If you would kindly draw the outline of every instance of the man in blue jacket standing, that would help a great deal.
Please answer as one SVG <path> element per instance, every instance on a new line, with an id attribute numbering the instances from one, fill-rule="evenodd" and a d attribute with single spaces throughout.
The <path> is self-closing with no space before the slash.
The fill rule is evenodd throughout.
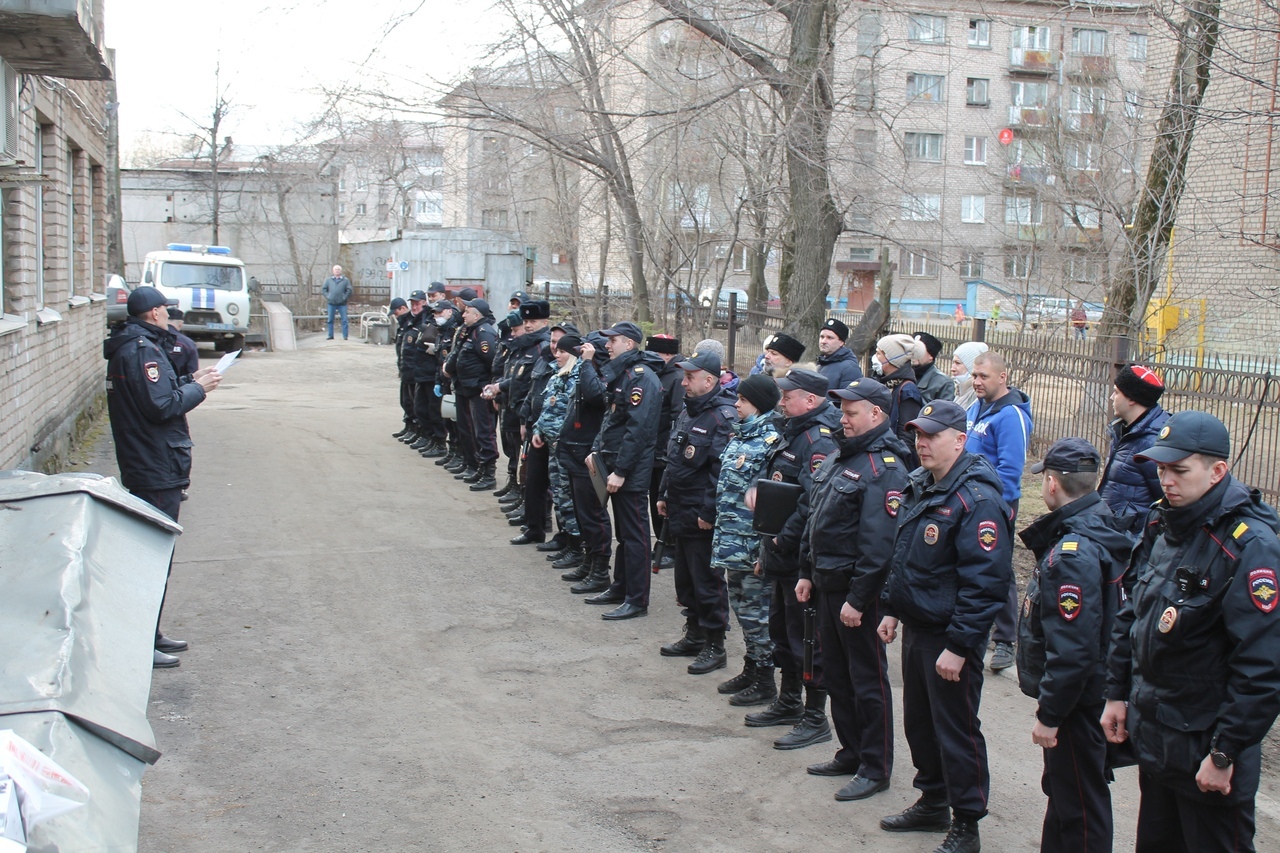
<path id="1" fill-rule="evenodd" d="M 985 457 L 995 469 L 1002 485 L 1002 496 L 1010 508 L 1011 520 L 1016 519 L 1021 492 L 1021 483 L 1033 424 L 1029 399 L 1026 394 L 1008 384 L 1008 368 L 1003 356 L 988 350 L 975 358 L 972 376 L 977 399 L 968 410 L 968 451 Z M 1016 582 L 1011 576 L 1005 605 L 997 615 L 993 635 L 996 646 L 989 665 L 994 673 L 1013 666 L 1017 626 L 1018 592 Z"/>
<path id="2" fill-rule="evenodd" d="M 1169 416 L 1158 402 L 1166 387 L 1155 373 L 1141 364 L 1124 367 L 1117 375 L 1110 401 L 1117 417 L 1111 424 L 1112 442 L 1108 459 L 1099 489 L 1103 499 L 1117 517 L 1130 517 L 1139 526 L 1144 522 L 1152 504 L 1163 497 L 1155 462 L 1149 460 L 1140 463 L 1133 457 L 1155 442 Z"/>
<path id="3" fill-rule="evenodd" d="M 334 337 L 334 323 L 335 313 L 341 315 L 341 326 L 343 339 L 348 340 L 348 311 L 347 304 L 352 294 L 352 286 L 350 280 L 343 273 L 341 265 L 334 265 L 332 269 L 332 275 L 326 279 L 322 287 L 322 294 L 326 299 L 328 308 L 327 329 L 327 339 L 331 341 Z"/>
<path id="4" fill-rule="evenodd" d="M 862 377 L 863 373 L 856 357 L 846 345 L 850 330 L 846 324 L 835 318 L 827 318 L 819 332 L 818 345 L 820 353 L 817 363 L 819 372 L 829 380 L 829 391 L 840 390 Z"/>

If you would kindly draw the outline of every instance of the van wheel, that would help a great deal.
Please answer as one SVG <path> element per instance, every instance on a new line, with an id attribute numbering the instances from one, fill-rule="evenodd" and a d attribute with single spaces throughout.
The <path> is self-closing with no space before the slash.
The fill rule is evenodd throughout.
<path id="1" fill-rule="evenodd" d="M 245 342 L 245 335 L 235 335 L 230 338 L 223 339 L 224 352 L 233 352 L 239 350 L 243 350 Z"/>

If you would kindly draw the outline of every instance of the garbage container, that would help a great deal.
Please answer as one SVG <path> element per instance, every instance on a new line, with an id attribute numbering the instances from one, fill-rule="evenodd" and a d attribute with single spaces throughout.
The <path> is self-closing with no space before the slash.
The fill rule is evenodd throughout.
<path id="1" fill-rule="evenodd" d="M 379 345 L 391 345 L 393 337 L 390 324 L 384 323 L 371 323 L 369 329 L 369 333 L 368 338 L 371 343 Z"/>
<path id="2" fill-rule="evenodd" d="M 0 471 L 0 543 L 0 650 L 0 730 L 10 729 L 51 757 L 91 792 L 87 805 L 34 827 L 28 842 L 33 850 L 136 851 L 143 770 L 160 757 L 146 715 L 151 681 L 153 633 L 175 539 L 182 528 L 158 510 L 129 494 L 115 480 L 88 474 L 48 476 L 32 472 Z"/>

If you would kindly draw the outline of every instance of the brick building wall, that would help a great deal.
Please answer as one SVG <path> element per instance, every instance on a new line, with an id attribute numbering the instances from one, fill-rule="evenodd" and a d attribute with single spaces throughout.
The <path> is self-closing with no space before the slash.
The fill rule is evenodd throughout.
<path id="1" fill-rule="evenodd" d="M 0 168 L 0 274 L 3 280 L 3 314 L 0 325 L 0 468 L 56 468 L 101 400 L 105 367 L 101 347 L 105 332 L 105 248 L 106 84 L 100 81 L 68 80 L 25 74 L 20 76 L 16 166 Z M 44 180 L 31 180 L 37 170 Z"/>

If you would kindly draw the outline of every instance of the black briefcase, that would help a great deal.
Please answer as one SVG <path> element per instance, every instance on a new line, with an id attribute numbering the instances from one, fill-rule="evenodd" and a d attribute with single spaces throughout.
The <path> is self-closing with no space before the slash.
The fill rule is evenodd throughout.
<path id="1" fill-rule="evenodd" d="M 770 480 L 759 480 L 756 485 L 756 500 L 753 521 L 753 530 L 767 536 L 776 536 L 794 513 L 803 490 L 799 484 Z"/>

